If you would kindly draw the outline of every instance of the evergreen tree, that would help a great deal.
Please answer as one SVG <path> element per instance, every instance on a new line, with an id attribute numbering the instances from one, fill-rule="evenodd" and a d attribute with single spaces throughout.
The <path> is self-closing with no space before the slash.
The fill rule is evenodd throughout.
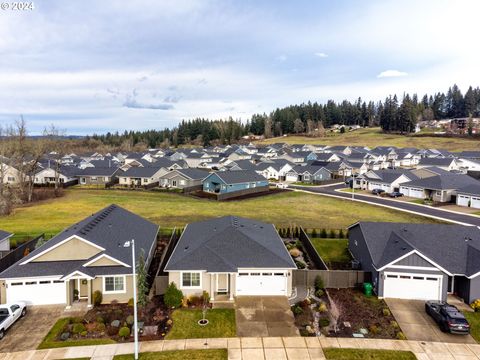
<path id="1" fill-rule="evenodd" d="M 143 249 L 136 266 L 137 286 L 137 302 L 140 307 L 145 307 L 148 302 L 148 274 L 145 265 L 144 253 Z"/>

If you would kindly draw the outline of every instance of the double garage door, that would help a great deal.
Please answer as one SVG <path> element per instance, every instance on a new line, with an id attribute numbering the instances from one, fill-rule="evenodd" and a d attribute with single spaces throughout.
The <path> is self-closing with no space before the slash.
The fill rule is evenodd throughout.
<path id="1" fill-rule="evenodd" d="M 401 187 L 399 191 L 405 195 L 403 196 L 410 197 L 423 199 L 425 198 L 424 189 L 405 187 Z"/>
<path id="2" fill-rule="evenodd" d="M 442 279 L 443 279 L 442 275 L 422 274 L 399 273 L 395 272 L 384 272 L 384 286 L 383 297 L 388 298 L 413 299 L 418 300 L 441 300 Z"/>
<path id="3" fill-rule="evenodd" d="M 18 301 L 23 301 L 30 305 L 66 304 L 66 285 L 63 280 L 49 279 L 28 279 L 30 280 L 7 281 L 6 296 L 7 297 L 6 302 L 11 303 Z"/>
<path id="4" fill-rule="evenodd" d="M 469 206 L 473 208 L 480 208 L 480 198 L 478 197 L 471 196 L 465 195 L 458 195 L 457 198 L 457 204 L 460 206 L 464 206 L 468 207 Z"/>
<path id="5" fill-rule="evenodd" d="M 261 271 L 239 271 L 236 278 L 236 296 L 243 296 L 250 295 L 257 296 L 287 296 L 287 278 L 288 272 L 280 271 L 272 271 L 265 270 Z"/>

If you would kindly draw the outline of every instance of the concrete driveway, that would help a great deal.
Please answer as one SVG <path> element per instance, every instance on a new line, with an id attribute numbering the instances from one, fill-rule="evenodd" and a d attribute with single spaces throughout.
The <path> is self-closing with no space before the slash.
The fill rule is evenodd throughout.
<path id="1" fill-rule="evenodd" d="M 4 338 L 0 342 L 0 352 L 8 352 L 29 350 L 36 349 L 53 325 L 60 317 L 71 316 L 71 314 L 64 314 L 65 305 L 54 306 L 48 305 L 50 306 L 42 306 L 28 307 L 26 316 L 20 319 L 8 329 Z"/>
<path id="2" fill-rule="evenodd" d="M 294 323 L 294 318 L 287 298 L 280 296 L 263 297 L 257 296 L 243 296 L 236 298 L 235 303 L 237 331 L 237 336 L 242 337 L 261 337 L 296 336 L 300 335 Z"/>
<path id="3" fill-rule="evenodd" d="M 455 335 L 447 333 L 443 333 L 439 328 L 435 321 L 425 312 L 425 301 L 394 299 L 385 299 L 386 302 L 399 325 L 408 340 L 441 342 L 454 343 L 467 343 L 476 344 L 475 340 L 469 335 Z"/>

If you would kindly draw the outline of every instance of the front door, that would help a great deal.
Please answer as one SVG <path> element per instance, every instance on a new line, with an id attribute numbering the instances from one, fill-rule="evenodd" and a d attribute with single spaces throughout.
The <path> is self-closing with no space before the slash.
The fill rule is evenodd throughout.
<path id="1" fill-rule="evenodd" d="M 217 282 L 216 286 L 217 290 L 217 293 L 228 293 L 228 274 L 217 274 Z"/>
<path id="2" fill-rule="evenodd" d="M 78 279 L 79 283 L 79 298 L 88 298 L 88 280 L 84 279 Z"/>

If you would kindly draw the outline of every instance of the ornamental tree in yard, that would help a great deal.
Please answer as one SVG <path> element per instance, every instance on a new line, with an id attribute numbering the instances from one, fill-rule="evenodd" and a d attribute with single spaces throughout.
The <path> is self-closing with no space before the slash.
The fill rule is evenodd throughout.
<path id="1" fill-rule="evenodd" d="M 143 250 L 138 261 L 136 270 L 137 274 L 137 304 L 141 307 L 146 307 L 148 300 L 148 286 L 147 279 L 148 275 L 145 266 L 144 253 Z"/>

